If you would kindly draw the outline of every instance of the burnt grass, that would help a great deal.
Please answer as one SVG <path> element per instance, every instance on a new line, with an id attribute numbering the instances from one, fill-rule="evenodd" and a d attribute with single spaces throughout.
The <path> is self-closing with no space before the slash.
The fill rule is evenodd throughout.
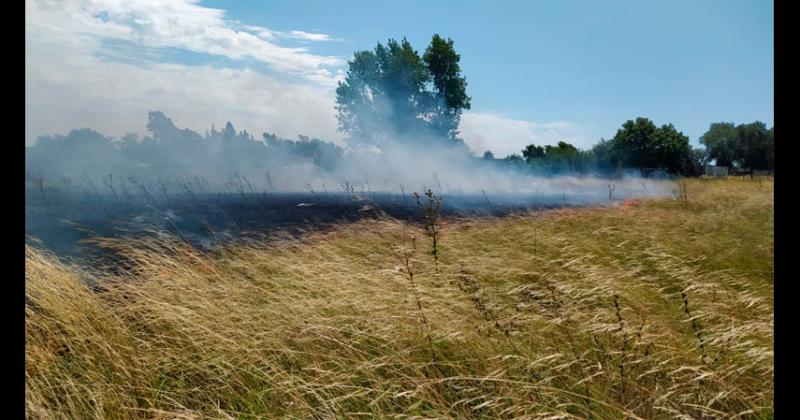
<path id="1" fill-rule="evenodd" d="M 158 233 L 169 233 L 202 250 L 212 250 L 217 246 L 234 241 L 261 240 L 277 232 L 300 235 L 309 230 L 325 230 L 337 224 L 384 216 L 416 223 L 422 222 L 420 209 L 410 194 L 372 192 L 361 194 L 303 192 L 297 193 L 219 193 L 111 195 L 102 194 L 26 191 L 26 242 L 44 248 L 60 257 L 74 259 L 114 257 L 91 241 L 92 238 L 131 238 Z M 495 217 L 561 207 L 582 206 L 589 202 L 587 197 L 556 195 L 496 195 L 480 194 L 443 194 L 441 212 L 443 217 Z"/>

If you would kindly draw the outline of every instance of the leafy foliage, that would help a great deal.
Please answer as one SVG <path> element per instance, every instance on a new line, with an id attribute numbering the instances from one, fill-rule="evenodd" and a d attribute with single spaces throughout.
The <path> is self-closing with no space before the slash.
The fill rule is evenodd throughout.
<path id="1" fill-rule="evenodd" d="M 149 112 L 147 128 L 151 134 L 140 139 L 136 134 L 128 134 L 119 140 L 104 136 L 90 129 L 73 130 L 66 136 L 61 135 L 40 137 L 38 142 L 26 150 L 26 169 L 31 173 L 56 179 L 65 174 L 78 177 L 87 172 L 103 174 L 118 173 L 122 179 L 130 175 L 163 177 L 167 179 L 185 176 L 219 176 L 223 178 L 236 173 L 263 174 L 264 169 L 272 167 L 283 167 L 289 162 L 301 164 L 311 163 L 324 170 L 333 171 L 343 160 L 344 150 L 335 144 L 300 135 L 297 141 L 282 138 L 270 133 L 263 133 L 263 141 L 257 140 L 247 131 L 237 132 L 229 121 L 221 131 L 213 127 L 203 135 L 188 129 L 179 129 L 161 111 Z"/>
<path id="2" fill-rule="evenodd" d="M 608 158 L 612 165 L 633 168 L 643 168 L 664 169 L 671 173 L 678 173 L 685 174 L 689 172 L 692 155 L 688 137 L 677 131 L 672 124 L 667 124 L 657 127 L 650 119 L 640 117 L 635 120 L 628 120 L 609 142 Z"/>
<path id="3" fill-rule="evenodd" d="M 375 145 L 379 147 L 396 138 L 413 139 L 420 142 L 435 139 L 444 144 L 463 146 L 463 141 L 457 137 L 461 112 L 470 107 L 470 99 L 466 92 L 466 80 L 461 74 L 459 63 L 460 57 L 453 48 L 453 41 L 434 35 L 422 58 L 405 38 L 400 42 L 390 38 L 385 46 L 379 42 L 373 51 L 359 51 L 355 53 L 344 81 L 340 82 L 336 90 L 336 105 L 339 130 L 348 136 L 348 141 L 353 145 Z"/>
<path id="4" fill-rule="evenodd" d="M 731 167 L 736 156 L 737 131 L 734 123 L 721 122 L 711 124 L 708 131 L 700 137 L 699 141 L 706 147 L 709 159 L 715 160 L 717 165 Z"/>
<path id="5" fill-rule="evenodd" d="M 585 173 L 594 168 L 594 155 L 589 151 L 583 151 L 568 143 L 561 141 L 556 146 L 548 145 L 543 146 L 528 145 L 522 152 L 526 162 L 531 166 L 534 171 L 542 171 L 554 174 L 567 173 L 573 172 L 580 173 Z"/>
<path id="6" fill-rule="evenodd" d="M 458 127 L 462 110 L 471 108 L 470 99 L 466 92 L 467 81 L 465 77 L 461 76 L 461 70 L 459 65 L 460 55 L 456 53 L 451 39 L 446 40 L 435 34 L 423 57 L 431 76 L 435 90 L 432 116 L 430 124 L 434 132 L 453 141 L 458 132 Z"/>
<path id="7" fill-rule="evenodd" d="M 774 127 L 768 130 L 765 124 L 759 121 L 748 124 L 733 125 L 735 123 L 725 122 L 711 124 L 708 131 L 700 137 L 700 142 L 708 149 L 708 159 L 715 160 L 717 165 L 755 170 L 774 170 Z"/>

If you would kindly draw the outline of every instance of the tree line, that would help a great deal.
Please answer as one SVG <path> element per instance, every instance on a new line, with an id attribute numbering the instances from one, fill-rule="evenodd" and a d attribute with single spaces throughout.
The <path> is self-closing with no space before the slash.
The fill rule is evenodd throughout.
<path id="1" fill-rule="evenodd" d="M 148 114 L 147 135 L 142 138 L 131 132 L 120 139 L 105 136 L 89 128 L 75 129 L 66 135 L 40 136 L 35 145 L 26 149 L 26 170 L 30 176 L 53 178 L 68 176 L 74 178 L 87 174 L 97 176 L 114 173 L 147 178 L 176 178 L 188 176 L 199 176 L 215 179 L 225 179 L 235 174 L 263 177 L 266 170 L 284 168 L 294 165 L 294 170 L 303 170 L 296 165 L 303 165 L 323 171 L 331 171 L 338 167 L 344 156 L 344 149 L 333 143 L 300 135 L 297 140 L 286 139 L 270 133 L 263 133 L 259 140 L 245 130 L 237 132 L 230 121 L 219 131 L 214 126 L 203 135 L 189 129 L 179 129 L 163 112 L 153 111 Z"/>
<path id="2" fill-rule="evenodd" d="M 350 146 L 368 145 L 383 146 L 390 141 L 400 141 L 409 144 L 425 144 L 427 149 L 443 146 L 466 148 L 457 130 L 461 113 L 472 105 L 466 91 L 467 83 L 459 67 L 460 55 L 454 50 L 454 41 L 435 34 L 421 56 L 405 38 L 400 42 L 390 38 L 385 46 L 379 42 L 373 50 L 355 52 L 344 81 L 337 88 L 337 116 L 340 129 Z M 556 145 L 528 145 L 518 154 L 512 154 L 500 160 L 503 165 L 540 174 L 593 173 L 608 174 L 637 168 L 645 173 L 657 171 L 688 176 L 703 174 L 705 164 L 712 163 L 740 171 L 774 171 L 774 131 L 758 121 L 750 124 L 716 123 L 699 139 L 704 148 L 691 148 L 688 137 L 669 123 L 657 127 L 651 119 L 641 117 L 625 122 L 612 139 L 602 139 L 589 150 L 581 150 L 563 140 Z M 490 150 L 484 154 L 484 160 L 496 162 Z"/>
<path id="3" fill-rule="evenodd" d="M 466 79 L 460 68 L 460 56 L 455 50 L 453 40 L 435 34 L 422 54 L 417 53 L 406 38 L 399 42 L 393 39 L 370 50 L 355 52 L 344 79 L 336 88 L 336 114 L 339 131 L 344 134 L 345 148 L 326 141 L 300 136 L 297 141 L 280 138 L 276 134 L 264 133 L 259 140 L 246 131 L 237 132 L 229 121 L 221 131 L 213 127 L 203 135 L 188 129 L 180 129 L 160 111 L 149 112 L 147 128 L 150 135 L 141 138 L 130 133 L 117 141 L 87 128 L 72 130 L 68 135 L 44 136 L 26 150 L 26 167 L 40 175 L 79 174 L 88 170 L 97 173 L 125 172 L 162 177 L 183 176 L 187 174 L 223 177 L 244 173 L 262 174 L 266 170 L 307 163 L 317 170 L 332 172 L 348 164 L 348 152 L 364 147 L 381 149 L 384 159 L 392 159 L 392 154 L 450 156 L 454 150 L 467 157 L 472 153 L 458 133 L 461 114 L 472 106 Z M 480 161 L 541 175 L 574 174 L 614 174 L 635 168 L 646 173 L 655 170 L 688 176 L 702 174 L 705 163 L 713 163 L 741 171 L 774 171 L 774 130 L 757 121 L 749 124 L 714 123 L 699 140 L 703 148 L 691 148 L 688 137 L 670 124 L 658 126 L 650 119 L 641 117 L 624 122 L 612 139 L 602 139 L 589 150 L 582 150 L 565 141 L 552 145 L 528 145 L 518 153 L 497 160 L 488 150 Z M 448 154 L 435 154 L 446 149 Z"/>
<path id="4" fill-rule="evenodd" d="M 556 146 L 546 145 L 542 146 L 528 145 L 519 154 L 515 153 L 497 160 L 491 151 L 485 151 L 483 158 L 488 161 L 500 162 L 504 165 L 539 174 L 611 174 L 637 168 L 644 176 L 654 171 L 687 176 L 702 175 L 707 164 L 729 167 L 733 172 L 750 173 L 757 171 L 767 171 L 774 174 L 774 128 L 767 129 L 764 123 L 757 121 L 749 124 L 713 123 L 705 134 L 699 138 L 702 148 L 692 148 L 686 135 L 676 130 L 672 124 L 657 126 L 649 119 L 640 117 L 634 120 L 626 121 L 610 140 L 602 139 L 590 149 L 582 150 L 564 141 L 560 141 Z"/>

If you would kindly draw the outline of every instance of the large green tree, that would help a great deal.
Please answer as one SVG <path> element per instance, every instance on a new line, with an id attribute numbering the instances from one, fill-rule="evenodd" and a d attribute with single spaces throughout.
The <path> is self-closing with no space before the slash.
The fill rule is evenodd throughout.
<path id="1" fill-rule="evenodd" d="M 434 89 L 433 96 L 434 100 L 429 111 L 431 115 L 430 125 L 435 133 L 452 141 L 457 138 L 459 121 L 462 111 L 470 108 L 470 97 L 466 94 L 467 79 L 462 76 L 459 63 L 460 55 L 456 53 L 451 39 L 446 40 L 435 34 L 425 52 L 423 59 L 431 76 Z"/>
<path id="2" fill-rule="evenodd" d="M 671 173 L 688 174 L 691 170 L 691 164 L 693 156 L 688 137 L 676 130 L 672 124 L 667 124 L 657 127 L 650 119 L 640 117 L 635 120 L 626 121 L 607 146 L 606 155 L 611 161 L 609 166 L 613 167 L 620 166 L 631 168 L 648 169 L 664 169 Z"/>
<path id="3" fill-rule="evenodd" d="M 605 172 L 614 172 L 620 169 L 622 165 L 621 163 L 622 159 L 615 155 L 616 150 L 612 146 L 612 141 L 600 138 L 602 139 L 592 147 L 591 151 L 596 161 L 596 166 L 598 170 Z"/>
<path id="4" fill-rule="evenodd" d="M 537 146 L 533 144 L 529 144 L 522 150 L 522 154 L 526 161 L 526 162 L 530 163 L 538 159 L 543 159 L 545 156 L 545 149 L 541 146 Z"/>
<path id="5" fill-rule="evenodd" d="M 699 142 L 706 147 L 708 159 L 717 161 L 715 165 L 731 167 L 737 158 L 737 130 L 734 123 L 727 122 L 711 123 L 708 131 L 699 138 Z"/>
<path id="6" fill-rule="evenodd" d="M 420 57 L 405 37 L 401 42 L 391 39 L 384 45 L 379 43 L 373 51 L 357 51 L 351 61 L 344 81 L 340 82 L 336 90 L 336 105 L 339 130 L 346 134 L 348 142 L 354 146 L 366 144 L 381 146 L 396 139 L 427 141 L 431 138 L 441 140 L 443 144 L 464 144 L 457 136 L 461 112 L 470 107 L 470 99 L 466 93 L 466 82 L 459 65 L 460 57 L 453 48 L 453 41 L 435 34 L 424 55 Z"/>
<path id="7" fill-rule="evenodd" d="M 739 157 L 741 166 L 750 170 L 751 172 L 755 170 L 773 170 L 774 154 L 774 139 L 772 135 L 772 130 L 768 130 L 765 124 L 759 121 L 748 124 L 741 124 L 736 127 L 737 135 L 737 157 Z"/>
<path id="8" fill-rule="evenodd" d="M 706 148 L 708 160 L 715 160 L 717 165 L 752 170 L 774 170 L 774 129 L 767 129 L 765 124 L 759 121 L 753 123 L 736 125 L 728 122 L 715 123 L 711 124 L 708 131 L 701 136 L 700 141 Z"/>

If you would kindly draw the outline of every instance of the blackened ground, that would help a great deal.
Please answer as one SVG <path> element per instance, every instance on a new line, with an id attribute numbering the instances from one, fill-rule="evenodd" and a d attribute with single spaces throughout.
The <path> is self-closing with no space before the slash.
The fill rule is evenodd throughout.
<path id="1" fill-rule="evenodd" d="M 99 250 L 83 240 L 95 237 L 119 237 L 143 235 L 152 230 L 169 232 L 202 249 L 210 249 L 221 243 L 251 237 L 258 237 L 277 231 L 299 233 L 310 228 L 323 229 L 334 224 L 385 215 L 414 222 L 421 219 L 420 207 L 409 194 L 373 193 L 360 194 L 330 193 L 210 193 L 114 195 L 27 191 L 26 197 L 26 234 L 31 242 L 36 242 L 59 256 L 70 257 L 96 256 Z M 441 215 L 446 216 L 499 216 L 548 208 L 584 205 L 589 201 L 587 197 L 560 195 L 534 195 L 526 196 L 471 194 L 444 194 L 442 198 Z"/>

